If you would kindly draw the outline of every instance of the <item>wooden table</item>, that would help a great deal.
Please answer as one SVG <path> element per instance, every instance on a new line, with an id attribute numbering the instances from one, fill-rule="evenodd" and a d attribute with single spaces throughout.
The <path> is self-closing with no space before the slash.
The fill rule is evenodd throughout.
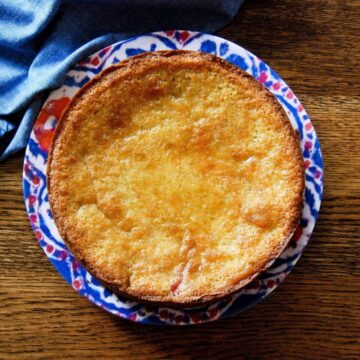
<path id="1" fill-rule="evenodd" d="M 0 165 L 0 359 L 57 359 L 61 358 L 122 359 L 217 359 L 268 358 L 331 359 L 360 358 L 360 274 L 359 270 L 360 220 L 360 118 L 359 93 L 360 49 L 359 45 L 360 23 L 360 2 L 355 0 L 286 0 L 250 0 L 245 2 L 234 21 L 221 31 L 220 35 L 241 45 L 258 55 L 274 68 L 290 85 L 308 110 L 319 136 L 325 162 L 325 193 L 319 220 L 311 240 L 296 268 L 281 286 L 262 303 L 233 318 L 200 326 L 177 328 L 157 328 L 135 324 L 116 318 L 96 307 L 76 294 L 57 273 L 42 252 L 31 230 L 24 207 L 21 184 L 23 151 Z"/>

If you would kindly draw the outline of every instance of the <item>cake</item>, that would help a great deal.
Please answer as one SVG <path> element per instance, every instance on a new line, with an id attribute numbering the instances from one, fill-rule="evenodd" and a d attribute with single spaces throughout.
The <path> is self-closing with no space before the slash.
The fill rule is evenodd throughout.
<path id="1" fill-rule="evenodd" d="M 73 254 L 93 276 L 114 292 L 141 302 L 184 307 L 198 305 L 228 296 L 239 290 L 272 264 L 287 245 L 299 222 L 304 188 L 304 170 L 298 135 L 293 129 L 284 111 L 273 95 L 249 75 L 233 65 L 215 56 L 198 52 L 173 50 L 144 53 L 130 58 L 106 69 L 82 88 L 69 103 L 57 125 L 49 154 L 47 176 L 50 206 L 60 234 Z"/>

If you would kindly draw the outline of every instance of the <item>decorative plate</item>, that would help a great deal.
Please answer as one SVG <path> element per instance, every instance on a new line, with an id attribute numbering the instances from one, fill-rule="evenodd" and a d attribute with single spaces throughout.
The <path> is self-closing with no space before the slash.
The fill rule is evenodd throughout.
<path id="1" fill-rule="evenodd" d="M 109 312 L 120 317 L 141 323 L 157 325 L 185 325 L 205 322 L 223 318 L 241 312 L 268 296 L 285 278 L 294 266 L 304 249 L 313 230 L 319 211 L 323 188 L 323 165 L 320 147 L 315 131 L 309 118 L 300 102 L 284 81 L 267 65 L 254 55 L 236 44 L 215 36 L 190 31 L 168 31 L 143 35 L 111 45 L 97 52 L 75 66 L 67 73 L 63 86 L 52 92 L 44 104 L 35 123 L 26 151 L 23 172 L 23 187 L 26 207 L 32 227 L 41 247 L 56 269 L 75 290 L 95 304 Z M 211 53 L 221 57 L 234 64 L 247 72 L 269 89 L 276 97 L 287 113 L 293 127 L 299 131 L 305 166 L 306 184 L 301 222 L 294 234 L 287 248 L 270 268 L 238 293 L 227 299 L 205 306 L 184 310 L 144 305 L 113 294 L 84 269 L 68 250 L 60 236 L 53 220 L 49 205 L 46 183 L 46 172 L 48 151 L 56 124 L 63 110 L 69 101 L 81 87 L 102 70 L 122 60 L 145 51 L 167 50 L 182 49 Z"/>

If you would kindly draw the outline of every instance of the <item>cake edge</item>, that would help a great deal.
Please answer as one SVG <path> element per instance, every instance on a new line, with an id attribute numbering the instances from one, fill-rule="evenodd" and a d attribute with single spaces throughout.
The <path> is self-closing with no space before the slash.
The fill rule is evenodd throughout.
<path id="1" fill-rule="evenodd" d="M 298 133 L 293 128 L 284 110 L 274 95 L 259 82 L 247 73 L 234 65 L 214 55 L 202 52 L 183 50 L 162 50 L 164 51 L 145 52 L 122 61 L 105 69 L 83 86 L 74 96 L 63 111 L 55 129 L 48 155 L 46 178 L 50 206 L 54 221 L 63 240 L 76 259 L 80 261 L 85 268 L 106 287 L 115 293 L 125 297 L 145 304 L 175 307 L 194 307 L 208 304 L 221 299 L 229 297 L 242 289 L 259 275 L 271 266 L 274 261 L 283 251 L 287 246 L 293 235 L 300 221 L 301 216 L 305 181 L 303 159 L 301 152 Z M 226 285 L 222 290 L 210 295 L 198 295 L 177 300 L 164 300 L 165 296 L 156 296 L 143 294 L 141 291 L 135 292 L 129 292 L 115 282 L 106 279 L 106 275 L 93 268 L 85 259 L 82 253 L 81 249 L 77 249 L 75 245 L 68 239 L 66 227 L 63 221 L 62 216 L 61 206 L 56 195 L 56 184 L 53 188 L 52 179 L 53 153 L 59 137 L 67 121 L 67 115 L 81 98 L 87 89 L 91 88 L 100 79 L 105 75 L 110 73 L 122 67 L 127 67 L 135 65 L 136 60 L 148 57 L 155 59 L 159 57 L 177 56 L 182 55 L 197 57 L 198 56 L 217 63 L 221 66 L 235 75 L 248 78 L 272 103 L 276 111 L 281 117 L 281 121 L 297 145 L 297 163 L 302 164 L 301 169 L 301 177 L 297 175 L 297 181 L 298 195 L 295 199 L 291 207 L 291 213 L 289 217 L 289 223 L 284 239 L 266 258 L 258 262 L 260 265 L 246 278 L 232 285 Z"/>

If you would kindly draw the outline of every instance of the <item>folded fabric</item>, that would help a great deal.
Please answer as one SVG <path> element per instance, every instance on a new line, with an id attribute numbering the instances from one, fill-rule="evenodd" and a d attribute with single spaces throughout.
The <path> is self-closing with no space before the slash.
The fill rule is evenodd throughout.
<path id="1" fill-rule="evenodd" d="M 10 0 L 0 0 L 0 161 L 26 146 L 33 122 L 36 117 L 48 91 L 61 85 L 67 71 L 74 64 L 101 48 L 134 35 L 159 30 L 186 29 L 207 32 L 214 32 L 230 21 L 236 13 L 243 0 L 151 0 Z"/>

